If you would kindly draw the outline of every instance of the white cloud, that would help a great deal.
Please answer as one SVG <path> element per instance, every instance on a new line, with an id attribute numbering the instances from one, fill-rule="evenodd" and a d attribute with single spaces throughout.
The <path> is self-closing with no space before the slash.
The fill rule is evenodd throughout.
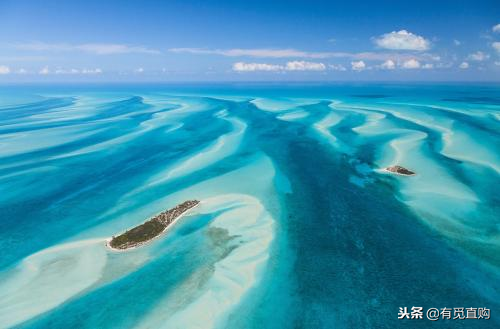
<path id="1" fill-rule="evenodd" d="M 39 74 L 44 75 L 46 75 L 50 73 L 49 68 L 46 66 L 42 68 L 39 72 Z"/>
<path id="2" fill-rule="evenodd" d="M 93 43 L 72 45 L 73 44 L 54 44 L 39 42 L 32 43 L 16 44 L 13 47 L 20 50 L 37 51 L 81 51 L 99 55 L 122 54 L 132 53 L 149 54 L 160 54 L 160 51 L 142 46 L 134 46 L 122 44 Z"/>
<path id="3" fill-rule="evenodd" d="M 0 75 L 8 74 L 10 73 L 10 69 L 9 67 L 4 65 L 0 65 Z"/>
<path id="4" fill-rule="evenodd" d="M 303 61 L 290 61 L 284 65 L 261 63 L 250 63 L 240 62 L 234 63 L 232 67 L 233 71 L 242 72 L 265 71 L 323 71 L 326 69 L 326 65 L 322 63 L 311 62 Z"/>
<path id="5" fill-rule="evenodd" d="M 468 56 L 468 59 L 474 61 L 482 61 L 486 60 L 490 57 L 489 55 L 484 53 L 480 51 L 476 51 L 478 52 L 473 53 Z"/>
<path id="6" fill-rule="evenodd" d="M 388 60 L 386 61 L 380 65 L 380 68 L 388 70 L 392 70 L 395 69 L 396 65 L 394 61 L 392 60 Z"/>
<path id="7" fill-rule="evenodd" d="M 434 66 L 437 68 L 443 69 L 447 69 L 453 67 L 453 62 L 446 62 L 442 63 L 438 63 Z"/>
<path id="8" fill-rule="evenodd" d="M 500 32 L 500 23 L 492 27 L 492 31 L 494 32 L 498 32 L 496 33 Z"/>
<path id="9" fill-rule="evenodd" d="M 494 63 L 496 66 L 500 66 L 500 61 L 495 61 Z"/>
<path id="10" fill-rule="evenodd" d="M 453 40 L 454 45 L 456 46 L 460 46 L 461 44 L 462 43 L 458 40 L 457 39 Z"/>
<path id="11" fill-rule="evenodd" d="M 56 74 L 76 74 L 80 73 L 80 71 L 76 69 L 57 69 L 53 72 Z"/>
<path id="12" fill-rule="evenodd" d="M 104 71 L 101 70 L 103 69 L 97 68 L 93 69 L 82 69 L 81 72 L 83 74 L 100 74 Z"/>
<path id="13" fill-rule="evenodd" d="M 136 73 L 140 73 L 138 74 L 143 73 L 144 73 L 144 69 L 141 67 L 138 68 L 133 71 Z"/>
<path id="14" fill-rule="evenodd" d="M 469 63 L 467 62 L 462 62 L 459 66 L 460 69 L 468 69 L 469 67 Z"/>
<path id="15" fill-rule="evenodd" d="M 323 63 L 319 63 L 302 61 L 292 61 L 287 63 L 285 69 L 289 71 L 323 71 L 327 68 L 326 67 Z"/>
<path id="16" fill-rule="evenodd" d="M 88 74 L 100 74 L 103 72 L 102 69 L 98 68 L 88 69 L 89 68 L 79 69 L 72 68 L 70 69 L 58 68 L 52 71 L 49 70 L 48 66 L 46 66 L 40 70 L 38 74 L 45 75 L 51 74 L 62 75 L 67 75 Z M 23 69 L 22 69 L 17 72 L 21 74 L 27 73 L 27 71 Z"/>
<path id="17" fill-rule="evenodd" d="M 425 69 L 433 69 L 434 67 L 435 66 L 431 63 L 427 63 L 423 65 L 422 68 Z"/>
<path id="18" fill-rule="evenodd" d="M 402 67 L 405 69 L 417 69 L 421 67 L 421 65 L 419 61 L 415 59 L 410 59 L 404 62 L 403 61 Z"/>
<path id="19" fill-rule="evenodd" d="M 232 68 L 234 71 L 241 72 L 266 71 L 279 71 L 283 69 L 284 68 L 280 65 L 269 64 L 261 63 L 252 63 L 236 62 L 238 63 L 234 63 Z"/>
<path id="20" fill-rule="evenodd" d="M 27 72 L 27 70 L 23 68 L 20 69 L 16 72 L 19 74 L 26 74 Z"/>
<path id="21" fill-rule="evenodd" d="M 345 71 L 347 70 L 343 65 L 339 64 L 330 64 L 329 67 L 331 70 L 338 71 Z"/>
<path id="22" fill-rule="evenodd" d="M 400 50 L 411 50 L 422 51 L 430 49 L 430 41 L 420 36 L 414 34 L 405 30 L 401 30 L 397 32 L 395 31 L 381 35 L 379 38 L 374 39 L 375 44 L 380 47 L 385 49 Z"/>
<path id="23" fill-rule="evenodd" d="M 494 42 L 493 41 L 492 46 L 497 52 L 498 53 L 500 54 L 500 42 Z"/>
<path id="24" fill-rule="evenodd" d="M 351 61 L 351 66 L 352 70 L 357 71 L 361 71 L 365 69 L 366 69 L 366 63 L 365 65 L 364 61 L 353 61 L 352 63 Z"/>

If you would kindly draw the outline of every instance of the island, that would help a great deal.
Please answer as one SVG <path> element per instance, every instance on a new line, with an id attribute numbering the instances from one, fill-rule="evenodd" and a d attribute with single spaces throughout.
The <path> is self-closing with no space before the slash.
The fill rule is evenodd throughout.
<path id="1" fill-rule="evenodd" d="M 407 176 L 412 176 L 416 174 L 416 173 L 408 169 L 398 165 L 394 165 L 396 166 L 392 166 L 385 168 L 386 171 L 397 174 Z"/>
<path id="2" fill-rule="evenodd" d="M 197 200 L 189 200 L 180 204 L 153 217 L 144 223 L 133 228 L 116 237 L 114 236 L 109 240 L 107 244 L 111 249 L 122 250 L 138 247 L 146 243 L 160 235 L 178 219 L 189 210 L 198 205 L 201 202 Z"/>

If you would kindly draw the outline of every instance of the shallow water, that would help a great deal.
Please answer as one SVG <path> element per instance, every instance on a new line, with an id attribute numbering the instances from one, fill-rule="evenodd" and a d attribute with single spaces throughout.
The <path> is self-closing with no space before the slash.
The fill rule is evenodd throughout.
<path id="1" fill-rule="evenodd" d="M 500 199 L 496 189 L 500 181 L 500 87 L 496 85 L 345 85 L 341 84 L 233 85 L 26 86 L 2 87 L 0 95 L 0 328 L 428 328 L 430 320 L 397 320 L 399 307 L 490 307 L 491 320 L 438 320 L 440 328 L 494 328 L 500 325 Z M 187 199 L 199 199 L 203 203 L 161 237 L 142 247 L 124 253 L 106 249 L 105 239 Z M 418 173 L 413 177 L 393 176 L 382 169 L 397 163 Z"/>

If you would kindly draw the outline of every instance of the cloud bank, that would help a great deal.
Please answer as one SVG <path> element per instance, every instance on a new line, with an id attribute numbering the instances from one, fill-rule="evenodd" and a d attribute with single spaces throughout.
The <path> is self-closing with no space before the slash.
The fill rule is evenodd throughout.
<path id="1" fill-rule="evenodd" d="M 279 65 L 268 64 L 262 63 L 250 63 L 238 62 L 233 64 L 233 71 L 239 72 L 243 72 L 264 71 L 278 71 L 283 70 L 283 66 Z"/>
<path id="2" fill-rule="evenodd" d="M 483 61 L 489 59 L 490 56 L 489 55 L 484 53 L 480 51 L 476 51 L 478 52 L 473 53 L 468 56 L 468 59 L 474 61 Z"/>
<path id="3" fill-rule="evenodd" d="M 352 70 L 357 71 L 361 71 L 365 69 L 366 69 L 366 63 L 365 65 L 364 61 L 353 61 L 352 63 L 351 61 L 351 66 Z"/>
<path id="4" fill-rule="evenodd" d="M 323 71 L 327 68 L 326 67 L 323 63 L 319 63 L 302 61 L 293 61 L 287 63 L 285 69 L 289 71 Z"/>
<path id="5" fill-rule="evenodd" d="M 10 73 L 10 69 L 9 67 L 4 65 L 0 65 L 0 75 L 8 74 Z"/>
<path id="6" fill-rule="evenodd" d="M 364 60 L 368 61 L 373 60 L 382 60 L 382 61 L 390 59 L 405 60 L 412 58 L 417 58 L 423 60 L 438 60 L 439 58 L 434 55 L 426 53 L 416 54 L 411 54 L 388 52 L 361 52 L 357 53 L 343 52 L 311 52 L 292 49 L 224 49 L 182 48 L 172 48 L 167 51 L 174 53 L 183 53 L 197 55 L 216 55 L 228 57 L 241 57 L 264 58 L 292 58 L 315 59 L 340 58 L 346 58 L 354 60 Z"/>
<path id="7" fill-rule="evenodd" d="M 492 46 L 496 51 L 499 55 L 500 53 L 500 42 L 494 42 L 493 41 Z"/>
<path id="8" fill-rule="evenodd" d="M 395 31 L 388 33 L 384 34 L 379 37 L 374 39 L 376 45 L 381 48 L 395 50 L 405 50 L 424 51 L 430 49 L 430 41 L 420 36 L 414 34 L 405 30 L 401 30 L 397 32 Z"/>
<path id="9" fill-rule="evenodd" d="M 380 68 L 388 70 L 392 70 L 396 68 L 396 65 L 394 61 L 392 60 L 388 60 L 386 61 L 380 65 Z"/>
<path id="10" fill-rule="evenodd" d="M 322 71 L 326 70 L 326 65 L 322 63 L 302 61 L 291 61 L 283 65 L 272 64 L 262 63 L 250 63 L 240 62 L 234 63 L 232 69 L 237 72 L 243 72 L 266 71 Z"/>
<path id="11" fill-rule="evenodd" d="M 404 62 L 403 61 L 402 67 L 405 69 L 417 69 L 421 67 L 421 65 L 419 61 L 415 59 L 411 59 Z"/>

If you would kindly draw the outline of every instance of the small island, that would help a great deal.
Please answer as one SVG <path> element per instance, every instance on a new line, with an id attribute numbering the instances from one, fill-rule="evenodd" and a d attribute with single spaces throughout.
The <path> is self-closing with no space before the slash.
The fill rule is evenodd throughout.
<path id="1" fill-rule="evenodd" d="M 124 250 L 140 246 L 148 242 L 161 234 L 179 218 L 188 211 L 199 204 L 199 200 L 188 200 L 178 205 L 155 216 L 142 224 L 131 229 L 116 237 L 113 236 L 107 244 L 111 249 Z"/>
<path id="2" fill-rule="evenodd" d="M 416 173 L 408 169 L 398 165 L 394 165 L 396 166 L 392 166 L 385 168 L 386 171 L 397 174 L 407 176 L 412 176 L 416 174 Z"/>

